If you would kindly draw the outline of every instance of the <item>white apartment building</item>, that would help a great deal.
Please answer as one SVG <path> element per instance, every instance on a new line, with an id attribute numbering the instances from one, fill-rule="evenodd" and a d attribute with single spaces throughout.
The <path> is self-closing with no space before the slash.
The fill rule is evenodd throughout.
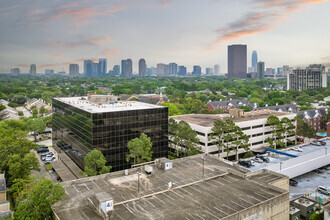
<path id="1" fill-rule="evenodd" d="M 261 110 L 257 110 L 239 115 L 235 114 L 215 114 L 211 115 L 207 114 L 193 114 L 173 116 L 171 117 L 178 122 L 182 120 L 187 122 L 191 127 L 191 128 L 197 132 L 199 140 L 200 147 L 204 153 L 218 153 L 218 147 L 212 143 L 213 141 L 208 139 L 212 132 L 213 123 L 219 119 L 224 121 L 228 119 L 233 120 L 235 124 L 241 128 L 244 133 L 250 137 L 249 142 L 251 150 L 259 149 L 267 146 L 266 138 L 272 136 L 272 129 L 267 123 L 267 118 L 271 115 L 277 116 L 280 120 L 285 117 L 289 118 L 293 123 L 296 127 L 296 122 L 295 118 L 296 114 L 292 113 L 273 111 L 265 109 Z M 239 149 L 238 154 L 245 153 L 245 149 Z M 294 135 L 287 138 L 293 141 L 296 139 Z M 227 155 L 225 152 L 221 154 L 221 157 L 225 157 Z M 234 155 L 237 153 L 232 151 L 229 155 Z"/>

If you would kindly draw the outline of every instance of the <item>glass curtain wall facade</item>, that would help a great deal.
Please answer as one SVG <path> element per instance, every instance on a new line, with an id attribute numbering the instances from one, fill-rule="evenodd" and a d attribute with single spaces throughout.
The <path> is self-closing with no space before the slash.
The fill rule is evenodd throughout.
<path id="1" fill-rule="evenodd" d="M 107 161 L 107 165 L 112 165 L 111 171 L 116 171 L 130 168 L 131 164 L 126 162 L 126 157 L 128 153 L 127 142 L 135 138 L 139 137 L 142 132 L 149 136 L 153 145 L 153 159 L 164 157 L 168 157 L 168 107 L 137 110 L 107 112 L 99 113 L 90 113 L 60 101 L 53 99 L 53 145 L 58 152 L 65 152 L 82 170 L 84 165 L 83 159 L 89 151 L 93 149 L 100 150 L 104 155 Z"/>

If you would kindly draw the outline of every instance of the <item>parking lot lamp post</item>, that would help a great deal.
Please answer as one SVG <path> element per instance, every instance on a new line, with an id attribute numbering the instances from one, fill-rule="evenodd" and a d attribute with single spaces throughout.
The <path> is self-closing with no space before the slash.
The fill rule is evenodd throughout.
<path id="1" fill-rule="evenodd" d="M 140 192 L 139 193 L 140 189 L 139 191 L 140 185 L 139 180 L 141 173 L 137 172 L 138 178 L 138 196 Z"/>

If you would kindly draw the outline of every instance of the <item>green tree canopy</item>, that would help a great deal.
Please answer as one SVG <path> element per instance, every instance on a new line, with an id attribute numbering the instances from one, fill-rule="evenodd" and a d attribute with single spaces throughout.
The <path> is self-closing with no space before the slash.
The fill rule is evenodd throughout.
<path id="1" fill-rule="evenodd" d="M 164 103 L 161 105 L 169 107 L 168 108 L 168 115 L 170 116 L 181 115 L 181 113 L 178 109 L 178 108 L 175 104 L 169 103 Z"/>
<path id="2" fill-rule="evenodd" d="M 46 128 L 46 124 L 44 122 L 41 118 L 33 118 L 35 119 L 31 119 L 28 123 L 28 130 L 32 132 L 33 132 L 35 140 L 36 143 L 36 135 L 44 132 Z"/>
<path id="3" fill-rule="evenodd" d="M 134 164 L 139 163 L 148 162 L 152 160 L 152 158 L 153 152 L 151 151 L 152 147 L 152 144 L 149 137 L 146 134 L 142 133 L 139 138 L 131 139 L 133 140 L 129 141 L 127 145 L 129 150 L 129 154 L 127 155 L 126 160 L 128 163 L 132 158 L 134 162 Z"/>
<path id="4" fill-rule="evenodd" d="M 93 176 L 108 173 L 110 172 L 111 166 L 105 166 L 106 162 L 106 160 L 104 156 L 101 151 L 95 150 L 93 150 L 89 152 L 84 159 L 84 163 L 85 163 L 84 167 L 85 173 L 87 176 Z"/>
<path id="5" fill-rule="evenodd" d="M 27 191 L 22 195 L 18 201 L 18 204 L 14 216 L 15 219 L 35 219 L 37 220 L 52 219 L 52 211 L 51 206 L 63 198 L 65 194 L 64 188 L 58 183 L 53 182 L 52 180 L 47 179 L 43 179 L 35 182 L 32 186 L 31 190 Z"/>
<path id="6" fill-rule="evenodd" d="M 213 140 L 214 142 L 212 143 L 218 147 L 218 157 L 220 157 L 220 153 L 221 149 L 223 154 L 224 147 L 223 149 L 224 144 L 223 142 L 224 140 L 225 130 L 225 122 L 224 122 L 221 120 L 216 120 L 213 125 L 212 130 L 212 132 L 210 136 L 209 135 L 209 140 Z"/>

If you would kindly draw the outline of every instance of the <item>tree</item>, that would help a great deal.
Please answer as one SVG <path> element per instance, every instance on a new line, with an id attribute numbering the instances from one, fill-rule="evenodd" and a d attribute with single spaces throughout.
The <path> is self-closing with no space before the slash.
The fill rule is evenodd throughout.
<path id="1" fill-rule="evenodd" d="M 36 143 L 36 135 L 44 132 L 46 128 L 46 124 L 44 123 L 42 119 L 38 118 L 37 118 L 30 120 L 30 122 L 28 123 L 28 127 L 29 131 L 33 132 L 34 138 Z"/>
<path id="2" fill-rule="evenodd" d="M 35 156 L 33 152 L 31 152 L 26 154 L 22 157 L 18 154 L 9 155 L 6 165 L 8 168 L 8 173 L 10 176 L 9 180 L 12 181 L 16 179 L 27 179 L 31 172 L 31 170 L 39 170 L 39 162 L 37 158 Z"/>
<path id="3" fill-rule="evenodd" d="M 84 166 L 85 174 L 88 176 L 94 176 L 102 174 L 109 173 L 111 168 L 113 167 L 109 166 L 105 166 L 106 162 L 106 160 L 104 156 L 101 151 L 96 150 L 92 150 L 85 156 L 84 161 L 85 165 Z"/>
<path id="4" fill-rule="evenodd" d="M 276 146 L 279 145 L 281 146 L 283 144 L 281 144 L 282 142 L 281 141 L 283 133 L 283 126 L 280 121 L 278 117 L 273 115 L 272 115 L 267 118 L 267 124 L 271 127 L 272 131 L 272 135 L 270 139 L 269 136 L 266 140 L 270 145 L 271 148 L 275 148 L 276 150 Z"/>
<path id="5" fill-rule="evenodd" d="M 288 140 L 288 137 L 294 135 L 295 135 L 295 127 L 291 120 L 286 117 L 285 117 L 281 119 L 281 122 L 283 126 L 284 134 L 286 139 L 285 143 L 287 147 Z"/>
<path id="6" fill-rule="evenodd" d="M 18 111 L 18 115 L 22 117 L 23 115 L 24 117 L 24 113 L 22 111 Z"/>
<path id="7" fill-rule="evenodd" d="M 31 190 L 26 190 L 18 201 L 18 204 L 14 216 L 15 219 L 35 219 L 37 220 L 52 219 L 52 210 L 51 206 L 63 198 L 65 194 L 64 188 L 58 183 L 53 182 L 52 180 L 46 179 L 41 179 L 40 181 L 36 181 L 32 186 Z"/>
<path id="8" fill-rule="evenodd" d="M 39 113 L 42 117 L 43 115 L 43 114 L 47 112 L 47 109 L 43 106 L 45 105 L 42 105 L 39 110 Z"/>
<path id="9" fill-rule="evenodd" d="M 34 116 L 38 115 L 38 109 L 37 108 L 33 108 L 32 111 L 32 115 Z"/>
<path id="10" fill-rule="evenodd" d="M 148 162 L 152 160 L 152 156 L 153 152 L 151 151 L 152 147 L 152 144 L 149 137 L 146 134 L 142 133 L 139 138 L 131 139 L 133 140 L 129 141 L 127 145 L 129 150 L 129 154 L 127 155 L 126 160 L 128 162 L 132 159 L 134 159 L 134 164 L 139 163 Z"/>
<path id="11" fill-rule="evenodd" d="M 168 103 L 164 103 L 161 105 L 169 107 L 168 108 L 168 115 L 170 116 L 181 115 L 181 113 L 178 109 L 178 107 L 174 104 Z"/>
<path id="12" fill-rule="evenodd" d="M 225 145 L 225 150 L 227 154 L 227 161 L 229 158 L 229 153 L 231 152 L 232 148 L 232 144 L 231 142 L 237 139 L 235 133 L 237 128 L 235 124 L 232 120 L 228 119 L 227 119 L 225 123 L 224 129 L 225 133 L 224 137 Z"/>
<path id="13" fill-rule="evenodd" d="M 236 126 L 235 130 L 236 132 L 235 136 L 237 137 L 237 140 L 233 143 L 237 146 L 232 149 L 236 152 L 236 160 L 238 160 L 238 152 L 239 148 L 244 149 L 247 153 L 250 149 L 250 144 L 248 143 L 249 141 L 249 136 L 244 133 L 240 127 Z"/>
<path id="14" fill-rule="evenodd" d="M 243 109 L 245 113 L 246 112 L 250 112 L 251 111 L 249 107 L 247 106 L 239 106 L 238 109 Z"/>
<path id="15" fill-rule="evenodd" d="M 6 106 L 2 104 L 0 104 L 0 111 L 4 110 L 5 108 L 6 110 Z"/>
<path id="16" fill-rule="evenodd" d="M 296 116 L 297 122 L 297 127 L 296 131 L 297 135 L 309 138 L 311 138 L 315 137 L 316 133 L 316 130 L 306 122 L 303 120 L 303 116 L 299 115 Z"/>
<path id="17" fill-rule="evenodd" d="M 220 157 L 220 152 L 222 149 L 222 154 L 224 150 L 223 146 L 224 146 L 223 140 L 224 142 L 224 138 L 225 132 L 224 130 L 225 124 L 226 123 L 221 120 L 216 120 L 218 121 L 215 121 L 212 128 L 212 132 L 209 138 L 209 140 L 214 140 L 213 144 L 217 146 L 218 148 L 218 157 Z"/>

